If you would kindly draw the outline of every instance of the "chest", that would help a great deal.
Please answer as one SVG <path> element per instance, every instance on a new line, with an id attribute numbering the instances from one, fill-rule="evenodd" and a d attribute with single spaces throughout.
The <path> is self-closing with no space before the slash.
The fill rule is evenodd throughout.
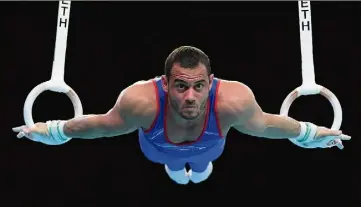
<path id="1" fill-rule="evenodd" d="M 189 127 L 185 127 L 187 128 L 181 127 L 171 126 L 167 125 L 169 126 L 165 126 L 164 131 L 166 137 L 171 141 L 175 143 L 178 143 L 190 141 L 195 141 L 201 136 L 202 136 L 204 129 L 205 131 L 206 126 L 200 125 Z"/>
<path id="2" fill-rule="evenodd" d="M 171 142 L 175 143 L 190 142 L 197 141 L 200 137 L 205 136 L 209 136 L 213 137 L 210 139 L 219 139 L 220 137 L 220 131 L 222 136 L 226 136 L 230 128 L 229 126 L 225 125 L 221 125 L 221 123 L 220 122 L 219 129 L 207 130 L 207 125 L 201 125 L 193 127 L 185 128 L 174 127 L 170 126 L 166 126 L 164 129 L 164 134 Z"/>

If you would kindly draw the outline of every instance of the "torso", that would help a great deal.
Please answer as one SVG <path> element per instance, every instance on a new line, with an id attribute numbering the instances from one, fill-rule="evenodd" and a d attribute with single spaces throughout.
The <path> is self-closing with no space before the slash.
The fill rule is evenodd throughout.
<path id="1" fill-rule="evenodd" d="M 154 161 L 154 153 L 160 153 L 167 154 L 167 156 L 183 158 L 195 156 L 203 154 L 208 154 L 207 156 L 216 158 L 222 153 L 225 143 L 225 137 L 229 129 L 230 128 L 220 122 L 217 111 L 218 90 L 220 85 L 220 80 L 215 79 L 211 91 L 210 89 L 206 113 L 203 123 L 186 129 L 181 129 L 167 125 L 167 95 L 163 90 L 161 86 L 161 79 L 156 79 L 152 81 L 156 92 L 156 98 L 157 112 L 154 121 L 148 129 L 139 129 L 139 138 L 141 147 L 144 154 L 150 159 Z"/>

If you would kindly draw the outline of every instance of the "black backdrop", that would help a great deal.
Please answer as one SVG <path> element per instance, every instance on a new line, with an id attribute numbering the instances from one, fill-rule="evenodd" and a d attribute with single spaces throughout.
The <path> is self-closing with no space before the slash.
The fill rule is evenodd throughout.
<path id="1" fill-rule="evenodd" d="M 345 149 L 341 151 L 336 149 L 310 150 L 299 148 L 284 140 L 270 140 L 251 137 L 233 131 L 229 133 L 225 152 L 221 158 L 214 163 L 215 169 L 210 178 L 202 184 L 176 185 L 166 175 L 163 167 L 149 162 L 140 151 L 136 133 L 121 137 L 93 140 L 74 140 L 58 148 L 16 139 L 10 128 L 23 123 L 22 108 L 27 95 L 34 86 L 50 78 L 54 49 L 58 3 L 54 2 L 2 2 L 1 80 L 3 93 L 2 108 L 6 115 L 3 119 L 3 132 L 1 150 L 3 181 L 2 198 L 11 198 L 11 206 L 23 205 L 67 206 L 74 204 L 81 206 L 125 206 L 140 202 L 157 205 L 191 205 L 196 203 L 207 205 L 217 202 L 229 206 L 233 202 L 240 206 L 289 205 L 330 205 L 346 207 L 359 206 L 360 164 L 359 160 L 358 119 L 360 112 L 360 101 L 361 9 L 359 3 L 311 2 L 316 81 L 336 94 L 343 107 L 343 119 L 342 130 L 355 139 L 345 143 Z M 65 74 L 65 81 L 80 95 L 85 113 L 103 113 L 112 107 L 121 90 L 138 80 L 148 79 L 163 73 L 163 66 L 166 56 L 175 48 L 182 45 L 192 45 L 200 48 L 209 55 L 215 76 L 240 81 L 250 86 L 264 111 L 278 114 L 283 100 L 290 91 L 301 84 L 301 62 L 297 2 L 218 3 L 214 2 L 193 3 L 89 2 L 72 2 Z M 310 121 L 320 125 L 331 126 L 333 117 L 332 107 L 322 96 L 308 96 L 298 99 L 292 106 L 289 115 L 299 120 Z M 45 91 L 35 102 L 33 112 L 35 121 L 72 118 L 73 114 L 71 102 L 63 95 Z"/>

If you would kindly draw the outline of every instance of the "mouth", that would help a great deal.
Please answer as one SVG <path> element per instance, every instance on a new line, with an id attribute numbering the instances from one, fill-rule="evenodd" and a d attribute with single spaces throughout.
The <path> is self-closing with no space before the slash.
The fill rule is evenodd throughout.
<path id="1" fill-rule="evenodd" d="M 195 106 L 187 106 L 182 108 L 186 109 L 194 109 L 198 107 Z"/>

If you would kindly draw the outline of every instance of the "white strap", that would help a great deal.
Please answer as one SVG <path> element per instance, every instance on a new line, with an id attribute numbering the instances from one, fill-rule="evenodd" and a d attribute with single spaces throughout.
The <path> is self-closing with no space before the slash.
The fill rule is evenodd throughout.
<path id="1" fill-rule="evenodd" d="M 294 138 L 290 138 L 289 140 L 296 145 L 303 148 L 317 148 L 318 146 L 311 145 L 311 146 L 306 143 L 313 141 L 317 132 L 317 126 L 311 123 L 305 122 L 300 122 L 301 128 L 301 130 L 300 135 Z"/>
<path id="2" fill-rule="evenodd" d="M 301 143 L 305 143 L 313 141 L 316 135 L 317 131 L 317 126 L 311 123 L 307 122 L 302 122 L 301 121 L 302 125 L 306 125 L 306 131 L 303 137 L 298 139 L 296 140 Z"/>
<path id="3" fill-rule="evenodd" d="M 307 125 L 303 122 L 299 122 L 300 126 L 301 130 L 300 128 L 300 134 L 296 137 L 291 139 L 299 140 L 304 138 L 307 130 Z"/>
<path id="4" fill-rule="evenodd" d="M 66 122 L 67 121 L 47 121 L 46 123 L 48 127 L 49 133 L 51 138 L 58 142 L 64 143 L 70 140 L 71 138 L 65 135 L 63 129 Z"/>

